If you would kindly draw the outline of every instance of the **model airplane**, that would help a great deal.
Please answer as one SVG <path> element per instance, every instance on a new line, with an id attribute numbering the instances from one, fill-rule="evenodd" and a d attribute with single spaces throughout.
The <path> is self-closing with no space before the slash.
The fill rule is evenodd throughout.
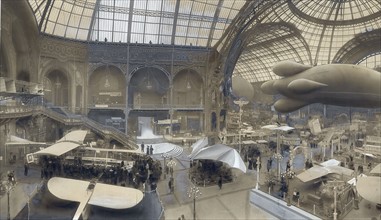
<path id="1" fill-rule="evenodd" d="M 297 178 L 301 180 L 303 182 L 307 182 L 331 175 L 336 175 L 343 176 L 341 175 L 350 176 L 348 177 L 353 176 L 354 171 L 350 169 L 343 167 L 340 166 L 340 161 L 339 161 L 332 159 L 327 161 L 326 161 L 318 165 L 316 165 L 297 175 Z"/>
<path id="2" fill-rule="evenodd" d="M 87 205 L 88 204 L 113 209 L 125 209 L 130 208 L 135 206 L 142 201 L 143 197 L 142 191 L 136 189 L 112 185 L 99 183 L 93 183 L 88 181 L 78 180 L 58 177 L 54 177 L 49 180 L 47 185 L 50 192 L 56 197 L 63 200 L 78 202 L 80 203 L 74 216 L 73 219 L 79 219 L 83 213 Z"/>
<path id="3" fill-rule="evenodd" d="M 265 82 L 261 85 L 261 89 L 264 93 L 272 95 L 279 94 L 285 96 L 274 103 L 274 107 L 278 112 L 285 113 L 291 112 L 310 104 L 315 103 L 319 103 L 333 105 L 358 107 L 373 108 L 381 108 L 381 73 L 371 69 L 357 65 L 343 64 L 330 64 L 313 67 L 290 61 L 283 61 L 273 66 L 273 73 L 284 78 Z"/>

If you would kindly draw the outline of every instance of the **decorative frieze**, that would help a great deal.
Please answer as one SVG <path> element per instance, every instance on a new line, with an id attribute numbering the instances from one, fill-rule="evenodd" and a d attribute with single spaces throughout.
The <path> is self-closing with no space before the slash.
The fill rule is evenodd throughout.
<path id="1" fill-rule="evenodd" d="M 87 49 L 85 45 L 81 43 L 52 38 L 44 36 L 40 44 L 41 56 L 52 57 L 59 59 L 60 61 L 77 60 L 80 62 L 82 62 L 86 61 L 87 53 Z"/>
<path id="2" fill-rule="evenodd" d="M 109 62 L 118 63 L 126 63 L 127 59 L 127 48 L 125 45 L 111 44 L 89 44 L 88 47 L 89 58 L 89 62 L 98 63 L 96 62 L 111 63 Z"/>

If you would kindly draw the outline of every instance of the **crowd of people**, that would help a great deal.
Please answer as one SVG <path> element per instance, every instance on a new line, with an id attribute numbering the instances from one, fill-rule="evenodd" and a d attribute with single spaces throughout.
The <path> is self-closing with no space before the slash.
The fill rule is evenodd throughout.
<path id="1" fill-rule="evenodd" d="M 134 162 L 132 167 L 127 166 L 124 161 L 118 164 L 108 165 L 104 164 L 84 163 L 80 157 L 74 157 L 74 161 L 68 161 L 59 157 L 41 156 L 40 160 L 41 170 L 41 178 L 49 179 L 55 176 L 60 176 L 70 178 L 91 180 L 96 179 L 104 183 L 139 188 L 147 189 L 147 183 L 151 190 L 156 189 L 156 184 L 160 177 L 163 170 L 159 161 L 154 161 L 152 158 L 145 155 L 134 155 L 132 157 Z"/>

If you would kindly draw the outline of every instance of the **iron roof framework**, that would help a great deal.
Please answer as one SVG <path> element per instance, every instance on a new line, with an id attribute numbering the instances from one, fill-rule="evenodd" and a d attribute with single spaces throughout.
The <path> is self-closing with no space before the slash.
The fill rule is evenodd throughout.
<path id="1" fill-rule="evenodd" d="M 238 16 L 226 33 L 215 46 L 225 60 L 223 70 L 227 84 L 226 91 L 230 90 L 231 75 L 239 75 L 251 82 L 265 81 L 279 78 L 271 70 L 273 65 L 282 60 L 291 60 L 309 65 L 318 65 L 341 62 L 357 64 L 363 58 L 378 54 L 381 46 L 381 38 L 377 31 L 381 29 L 381 0 L 335 0 L 313 1 L 291 0 L 283 0 L 279 1 L 258 1 L 246 6 L 245 16 Z M 373 68 L 380 64 L 381 60 L 377 58 L 376 62 L 368 63 L 369 67 Z"/>
<path id="2" fill-rule="evenodd" d="M 28 0 L 36 18 L 36 22 L 42 33 L 70 39 L 85 41 L 116 42 L 146 44 L 158 44 L 184 46 L 214 47 L 219 53 L 222 61 L 221 69 L 225 75 L 225 81 L 228 89 L 232 74 L 236 74 L 242 76 L 250 82 L 260 82 L 279 78 L 270 70 L 274 64 L 282 60 L 291 60 L 310 65 L 317 65 L 341 62 L 348 63 L 364 63 L 372 68 L 380 65 L 380 56 L 381 38 L 377 30 L 381 30 L 381 0 L 316 0 L 310 1 L 294 0 L 126 0 Z M 371 58 L 372 62 L 365 62 L 367 58 Z"/>

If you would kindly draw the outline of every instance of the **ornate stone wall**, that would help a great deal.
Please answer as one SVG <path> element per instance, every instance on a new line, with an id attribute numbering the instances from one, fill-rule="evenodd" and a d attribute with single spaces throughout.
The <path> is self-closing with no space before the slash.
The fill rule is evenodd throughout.
<path id="1" fill-rule="evenodd" d="M 215 56 L 215 53 L 210 49 L 194 47 L 183 47 L 160 45 L 149 45 L 112 43 L 102 42 L 94 42 L 90 43 L 78 42 L 56 38 L 48 36 L 42 36 L 40 46 L 41 54 L 40 63 L 39 80 L 42 81 L 43 77 L 51 71 L 57 69 L 63 72 L 69 78 L 70 88 L 70 104 L 72 108 L 82 108 L 86 109 L 88 103 L 88 85 L 91 74 L 98 68 L 107 65 L 111 65 L 119 68 L 126 78 L 127 86 L 133 73 L 141 68 L 148 67 L 152 67 L 160 69 L 168 75 L 172 87 L 173 79 L 175 75 L 187 69 L 197 72 L 203 81 L 204 100 L 203 123 L 205 131 L 209 131 L 210 113 L 212 109 L 218 112 L 221 108 L 221 104 L 218 97 L 216 105 L 211 106 L 212 96 L 209 95 L 214 91 L 218 94 L 222 73 L 214 71 L 219 63 L 217 59 L 210 59 L 211 55 Z M 79 85 L 83 88 L 82 97 L 75 96 Z M 82 106 L 77 106 L 79 102 Z M 81 101 L 76 100 L 80 98 Z M 81 111 L 86 112 L 87 110 Z"/>

